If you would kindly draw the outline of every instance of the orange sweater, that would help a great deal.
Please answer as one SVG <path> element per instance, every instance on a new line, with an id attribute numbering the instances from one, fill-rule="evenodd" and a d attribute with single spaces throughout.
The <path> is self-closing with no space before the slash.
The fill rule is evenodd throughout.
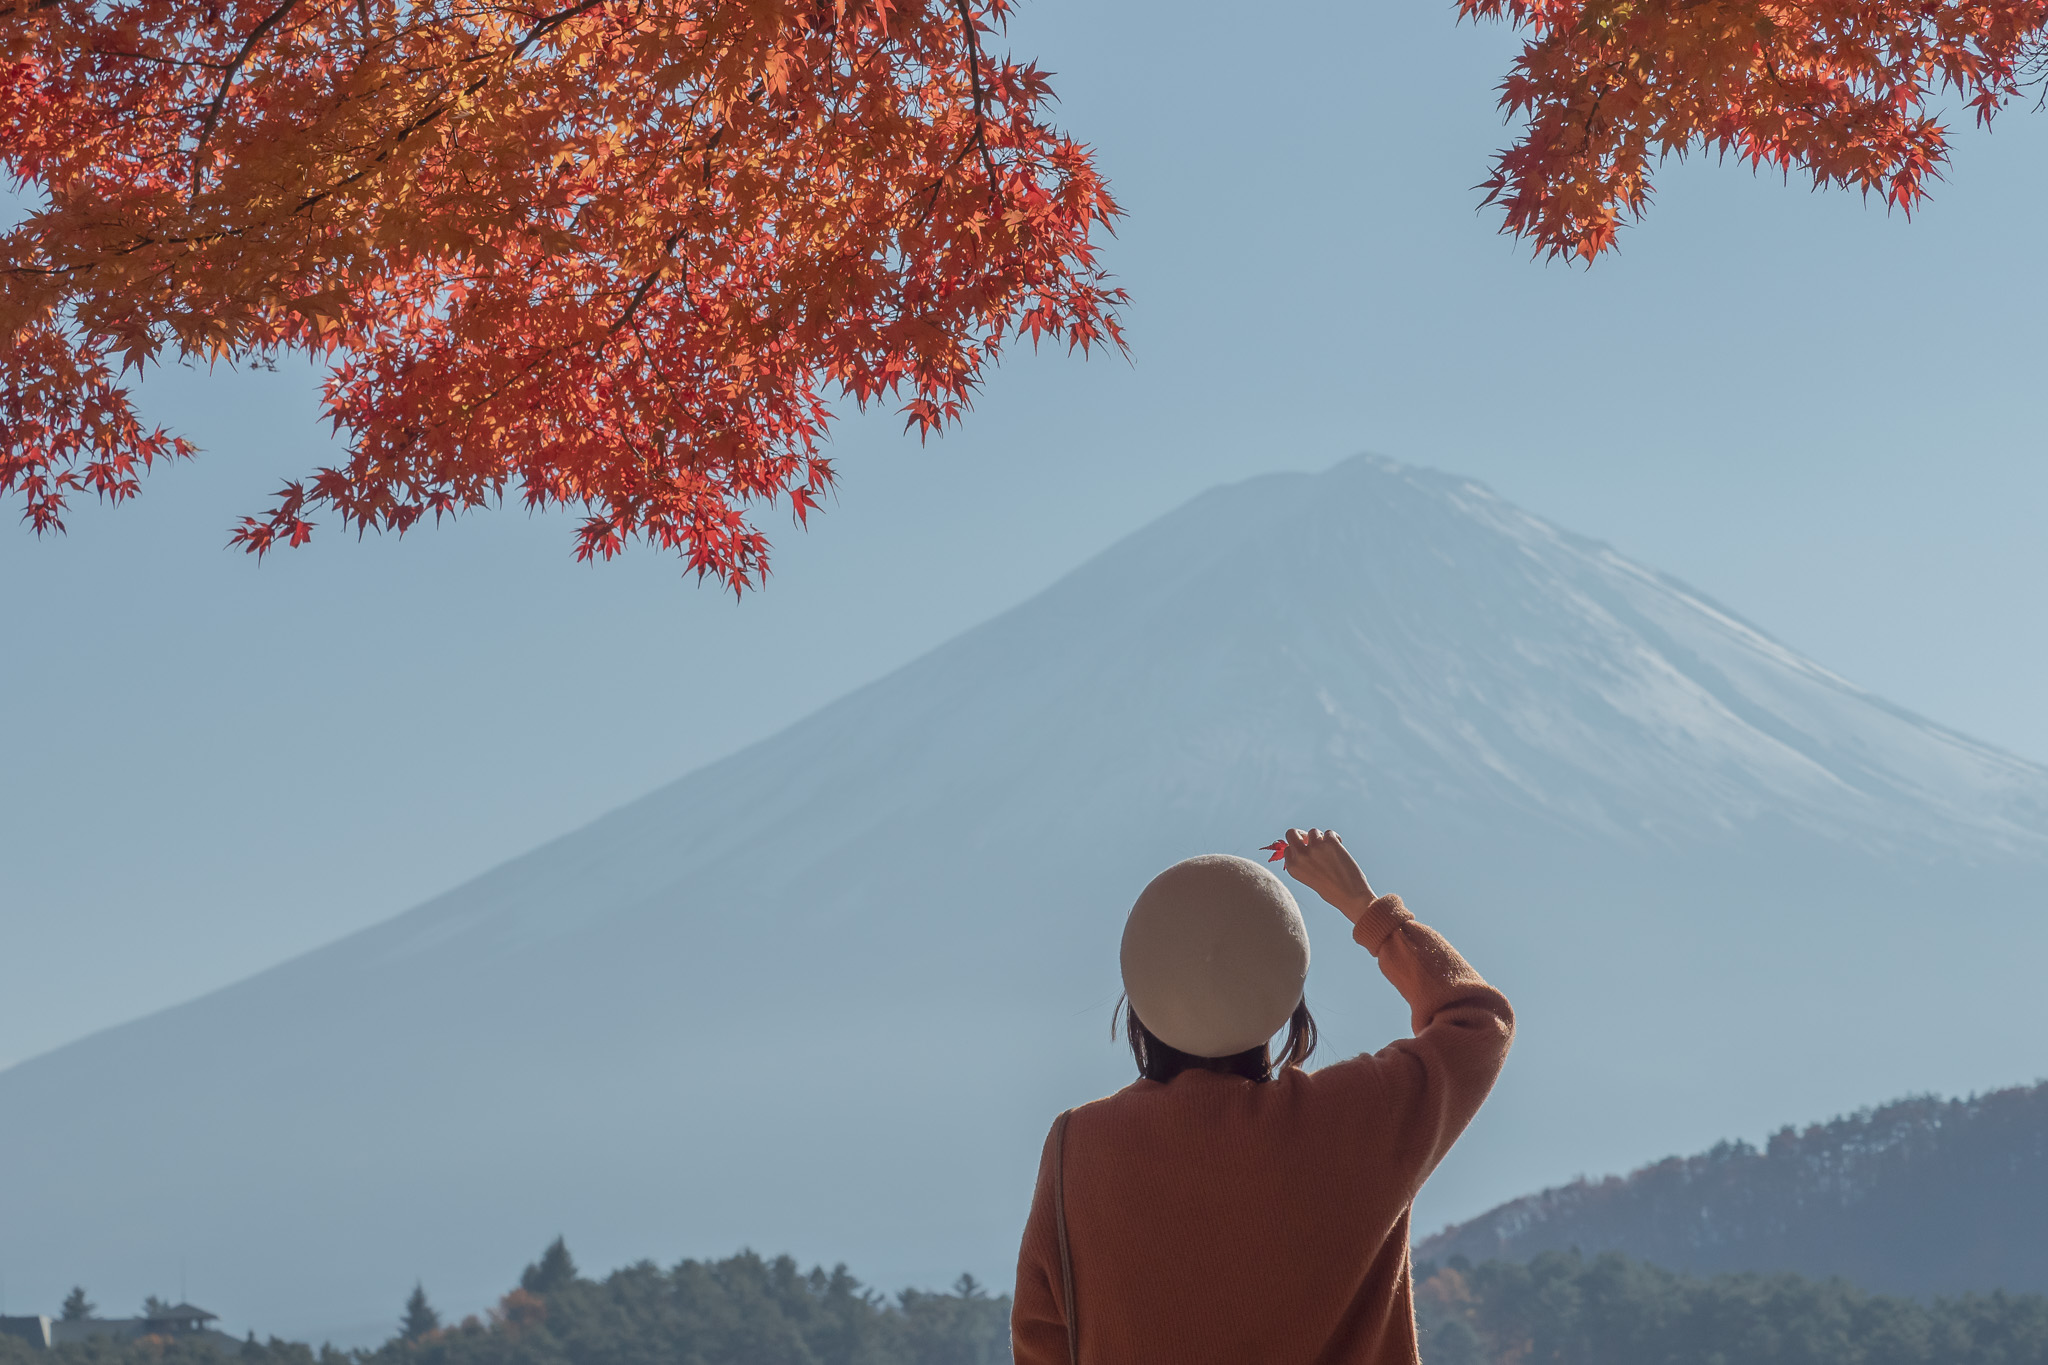
<path id="1" fill-rule="evenodd" d="M 1086 1365 L 1408 1365 L 1418 1360 L 1409 1268 L 1410 1207 L 1417 1191 L 1476 1112 L 1503 1064 L 1513 1029 L 1511 1006 L 1439 934 L 1417 922 L 1396 896 L 1381 896 L 1360 916 L 1353 933 L 1412 1007 L 1414 1038 L 1311 1072 L 1290 1070 L 1263 1084 L 1207 1071 L 1186 1071 L 1166 1085 L 1143 1080 L 1073 1112 L 1065 1138 L 1065 1200 L 1082 1362 Z M 1016 1365 L 1066 1365 L 1068 1353 L 1048 1137 L 1020 1254 L 1012 1329 Z"/>

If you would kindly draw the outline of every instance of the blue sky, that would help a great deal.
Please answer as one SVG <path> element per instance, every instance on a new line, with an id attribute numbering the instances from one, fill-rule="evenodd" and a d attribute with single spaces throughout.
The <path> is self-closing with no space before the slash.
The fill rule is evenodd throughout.
<path id="1" fill-rule="evenodd" d="M 80 509 L 64 539 L 0 530 L 0 699 L 12 723 L 0 800 L 0 935 L 11 983 L 0 1003 L 0 1065 L 208 988 L 392 913 L 781 725 L 1039 588 L 1098 549 L 1209 485 L 1277 469 L 1319 468 L 1364 449 L 1473 474 L 1531 509 L 1690 581 L 1837 671 L 1909 708 L 2035 759 L 2048 761 L 2048 537 L 2038 378 L 2048 277 L 2038 246 L 2048 119 L 2017 110 L 1991 134 L 1960 133 L 1949 179 L 1913 223 L 1858 200 L 1703 160 L 1665 168 L 1652 217 L 1592 270 L 1531 261 L 1471 190 L 1505 137 L 1491 93 L 1514 48 L 1504 30 L 1455 26 L 1447 5 L 1240 7 L 1033 0 L 1009 39 L 1057 73 L 1065 124 L 1095 144 L 1129 215 L 1106 259 L 1132 293 L 1130 360 L 1019 354 L 997 372 L 965 427 L 922 447 L 885 411 L 839 428 L 840 494 L 808 535 L 781 525 L 770 586 L 737 606 L 649 552 L 597 569 L 572 563 L 569 519 L 502 511 L 400 539 L 320 538 L 260 565 L 222 548 L 232 520 L 323 457 L 309 373 L 163 372 L 145 386 L 147 409 L 206 448 L 199 462 L 153 475 L 135 505 Z"/>

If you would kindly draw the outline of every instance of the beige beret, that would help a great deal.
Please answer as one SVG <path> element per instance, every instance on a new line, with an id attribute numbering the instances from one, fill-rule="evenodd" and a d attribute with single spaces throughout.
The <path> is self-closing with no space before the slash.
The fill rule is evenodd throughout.
<path id="1" fill-rule="evenodd" d="M 1131 1009 L 1155 1036 L 1172 1047 L 1202 1058 L 1229 1056 L 1265 1044 L 1286 1022 L 1301 1000 L 1310 958 L 1306 925 L 1288 888 L 1268 869 L 1241 857 L 1213 854 L 1186 859 L 1161 872 L 1143 889 L 1127 920 L 1121 947 L 1122 974 Z"/>

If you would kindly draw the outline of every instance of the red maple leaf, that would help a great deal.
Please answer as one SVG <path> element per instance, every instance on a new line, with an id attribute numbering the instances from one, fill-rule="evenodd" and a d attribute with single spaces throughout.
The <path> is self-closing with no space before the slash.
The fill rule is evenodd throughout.
<path id="1" fill-rule="evenodd" d="M 1288 846 L 1284 838 L 1267 845 L 1263 846 L 1261 851 L 1266 851 L 1270 852 L 1269 862 L 1285 860 Z"/>

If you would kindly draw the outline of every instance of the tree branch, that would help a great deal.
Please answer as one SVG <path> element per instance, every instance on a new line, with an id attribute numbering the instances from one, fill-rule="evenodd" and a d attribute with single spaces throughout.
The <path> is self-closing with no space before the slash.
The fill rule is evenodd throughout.
<path id="1" fill-rule="evenodd" d="M 639 285 L 620 316 L 607 331 L 608 336 L 615 334 L 629 323 L 658 279 L 668 270 L 669 264 L 665 262 L 653 270 Z M 664 254 L 672 257 L 674 249 L 682 234 L 680 230 L 667 238 L 663 245 Z"/>
<path id="2" fill-rule="evenodd" d="M 262 20 L 250 34 L 226 69 L 220 86 L 203 121 L 193 152 L 190 198 L 195 201 L 199 193 L 203 170 L 202 154 L 216 126 L 229 93 L 241 67 L 252 54 L 255 47 L 265 35 L 286 17 L 296 4 L 298 0 L 282 0 L 281 4 Z"/>
<path id="3" fill-rule="evenodd" d="M 397 130 L 393 141 L 361 168 L 320 190 L 304 196 L 292 212 L 298 213 L 314 206 L 341 189 L 361 179 L 390 158 L 391 154 L 415 133 L 428 126 L 458 102 L 449 98 L 414 117 Z M 532 43 L 570 19 L 599 6 L 608 0 L 581 0 L 576 4 L 539 20 L 511 50 L 509 56 L 515 59 L 523 54 Z M 489 83 L 489 74 L 475 78 L 463 87 L 461 98 L 472 95 Z"/>
<path id="4" fill-rule="evenodd" d="M 991 196 L 1000 208 L 1001 200 L 997 171 L 985 135 L 986 101 L 979 68 L 980 54 L 978 35 L 969 0 L 954 0 L 954 6 L 961 19 L 968 53 L 970 78 L 975 108 L 974 143 L 979 149 L 987 177 Z"/>
<path id="5" fill-rule="evenodd" d="M 579 2 L 538 21 L 522 40 L 513 48 L 511 55 L 515 58 L 522 55 L 538 39 L 569 20 L 603 4 L 607 0 L 579 0 Z"/>

